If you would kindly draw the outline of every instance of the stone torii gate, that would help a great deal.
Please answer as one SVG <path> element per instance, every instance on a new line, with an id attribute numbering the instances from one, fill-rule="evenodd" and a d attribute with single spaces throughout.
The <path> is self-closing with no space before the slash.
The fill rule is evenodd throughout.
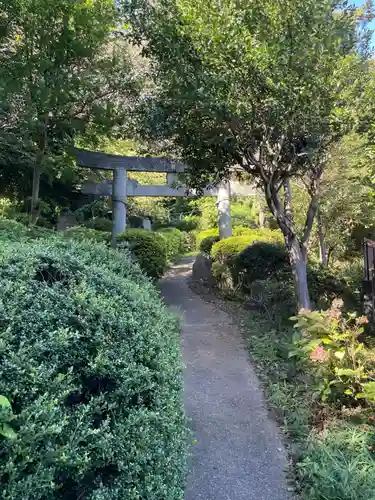
<path id="1" fill-rule="evenodd" d="M 103 196 L 112 196 L 113 213 L 112 237 L 114 241 L 117 234 L 124 232 L 126 228 L 126 196 L 164 197 L 177 197 L 196 196 L 194 192 L 187 193 L 187 187 L 176 187 L 178 180 L 178 174 L 185 172 L 185 166 L 178 160 L 154 157 L 137 157 L 113 155 L 99 152 L 92 152 L 80 149 L 75 149 L 77 166 L 99 170 L 113 170 L 113 181 L 106 180 L 101 183 L 84 183 L 83 192 L 87 194 L 93 194 Z M 232 236 L 232 226 L 230 210 L 230 201 L 231 195 L 256 196 L 256 191 L 253 186 L 241 184 L 235 181 L 226 181 L 216 187 L 209 187 L 203 191 L 203 196 L 217 197 L 218 216 L 220 239 Z M 159 185 L 146 185 L 140 184 L 136 181 L 127 179 L 127 171 L 167 173 L 167 183 Z"/>

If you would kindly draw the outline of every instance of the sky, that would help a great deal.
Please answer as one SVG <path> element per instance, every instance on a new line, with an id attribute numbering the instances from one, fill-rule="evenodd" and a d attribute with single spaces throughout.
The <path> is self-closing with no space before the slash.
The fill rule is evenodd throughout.
<path id="1" fill-rule="evenodd" d="M 361 6 L 365 3 L 364 0 L 352 0 L 355 5 L 356 6 L 360 7 Z M 371 29 L 375 30 L 375 19 L 374 22 L 373 20 L 369 26 Z M 375 46 L 375 33 L 374 33 L 372 38 L 373 46 Z"/>

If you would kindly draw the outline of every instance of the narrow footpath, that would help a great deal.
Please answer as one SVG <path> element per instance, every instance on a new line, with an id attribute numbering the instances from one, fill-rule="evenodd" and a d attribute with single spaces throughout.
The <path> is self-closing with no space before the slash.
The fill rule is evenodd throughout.
<path id="1" fill-rule="evenodd" d="M 276 424 L 269 418 L 258 379 L 247 355 L 241 334 L 227 314 L 213 305 L 204 301 L 188 288 L 187 279 L 191 272 L 193 259 L 187 258 L 172 268 L 159 284 L 166 303 L 183 319 L 181 346 L 184 363 L 185 407 L 196 443 L 191 448 L 192 453 L 185 500 L 290 500 L 285 477 L 286 457 Z"/>

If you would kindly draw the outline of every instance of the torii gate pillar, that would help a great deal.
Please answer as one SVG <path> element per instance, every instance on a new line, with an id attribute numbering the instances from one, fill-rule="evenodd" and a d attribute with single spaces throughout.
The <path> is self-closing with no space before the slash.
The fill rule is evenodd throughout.
<path id="1" fill-rule="evenodd" d="M 123 233 L 126 229 L 126 195 L 127 173 L 125 169 L 122 168 L 113 170 L 112 200 L 113 210 L 112 241 L 112 245 L 116 243 L 116 235 Z"/>
<path id="2" fill-rule="evenodd" d="M 232 236 L 232 230 L 231 209 L 230 204 L 231 194 L 230 181 L 224 181 L 218 186 L 217 201 L 218 217 L 219 233 L 220 239 L 228 238 Z"/>

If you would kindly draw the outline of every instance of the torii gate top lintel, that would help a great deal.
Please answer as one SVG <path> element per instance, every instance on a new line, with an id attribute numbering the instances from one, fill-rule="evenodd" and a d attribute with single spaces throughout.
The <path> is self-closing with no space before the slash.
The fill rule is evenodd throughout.
<path id="1" fill-rule="evenodd" d="M 123 169 L 127 171 L 149 172 L 172 173 L 180 173 L 184 172 L 185 168 L 184 164 L 178 160 L 174 159 L 157 157 L 144 157 L 122 156 L 98 152 L 92 152 L 87 150 L 75 148 L 75 153 L 76 161 L 78 166 L 92 169 L 109 170 L 116 170 Z"/>

